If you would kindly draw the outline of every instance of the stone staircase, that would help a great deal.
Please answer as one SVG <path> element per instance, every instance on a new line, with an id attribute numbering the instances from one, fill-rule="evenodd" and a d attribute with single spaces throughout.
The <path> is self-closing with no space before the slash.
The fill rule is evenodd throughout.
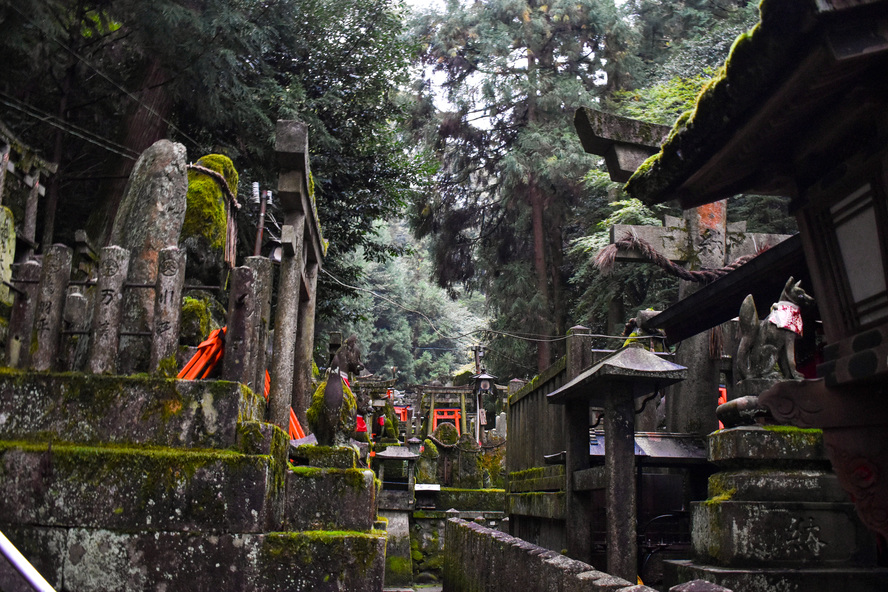
<path id="1" fill-rule="evenodd" d="M 4 370 L 0 372 L 0 529 L 58 591 L 87 592 L 137 590 L 177 591 L 382 590 L 385 560 L 385 533 L 373 529 L 376 513 L 376 481 L 371 471 L 356 469 L 354 455 L 346 449 L 305 449 L 305 466 L 288 466 L 288 438 L 282 430 L 263 422 L 265 402 L 240 384 L 221 381 L 184 381 L 156 378 L 33 373 Z M 0 591 L 29 590 L 23 579 L 0 557 Z"/>

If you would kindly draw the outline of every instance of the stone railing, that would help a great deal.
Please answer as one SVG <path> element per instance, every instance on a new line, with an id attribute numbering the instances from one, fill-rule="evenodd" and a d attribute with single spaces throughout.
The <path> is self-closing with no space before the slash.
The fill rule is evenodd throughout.
<path id="1" fill-rule="evenodd" d="M 455 518 L 450 518 L 445 529 L 444 592 L 514 592 L 518 590 L 568 590 L 575 592 L 656 592 L 652 588 L 634 584 L 595 569 L 589 564 L 575 560 L 496 530 Z"/>

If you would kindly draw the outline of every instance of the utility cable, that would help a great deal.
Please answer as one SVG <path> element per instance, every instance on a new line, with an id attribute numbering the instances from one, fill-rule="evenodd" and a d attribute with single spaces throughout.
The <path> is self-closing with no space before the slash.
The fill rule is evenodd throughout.
<path id="1" fill-rule="evenodd" d="M 71 135 L 75 136 L 106 150 L 134 161 L 137 160 L 138 154 L 125 147 L 73 124 L 62 121 L 50 114 L 45 113 L 33 106 L 8 96 L 0 91 L 0 103 L 17 110 L 32 118 L 45 123 Z M 127 154 L 124 150 L 133 154 Z"/>
<path id="2" fill-rule="evenodd" d="M 168 125 L 182 136 L 190 141 L 196 148 L 201 148 L 201 145 L 170 121 L 161 115 L 151 107 L 125 88 L 116 82 L 79 54 L 60 40 L 50 34 L 42 27 L 23 12 L 16 5 L 10 5 L 11 7 L 36 28 L 40 30 L 57 44 L 74 56 L 123 93 L 129 98 L 145 108 L 148 112 Z"/>
<path id="3" fill-rule="evenodd" d="M 405 311 L 419 315 L 423 318 L 437 335 L 444 339 L 459 341 L 470 335 L 481 333 L 499 335 L 534 343 L 545 342 L 555 342 L 567 340 L 568 336 L 540 338 L 528 337 L 514 333 L 489 329 L 477 329 L 458 335 L 446 335 L 436 327 L 432 320 L 425 314 L 420 311 L 408 308 L 397 302 L 370 289 L 353 286 L 342 281 L 326 270 L 320 270 L 341 286 L 353 290 L 368 293 Z M 598 338 L 626 340 L 626 336 L 598 334 L 583 334 L 589 337 Z M 653 336 L 637 336 L 631 338 L 636 340 L 651 339 L 666 339 L 662 336 L 651 335 Z"/>

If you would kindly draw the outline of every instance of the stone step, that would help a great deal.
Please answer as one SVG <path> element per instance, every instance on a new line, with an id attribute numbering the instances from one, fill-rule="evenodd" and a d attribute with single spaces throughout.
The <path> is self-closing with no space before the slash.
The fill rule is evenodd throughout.
<path id="1" fill-rule="evenodd" d="M 692 537 L 697 560 L 719 566 L 799 567 L 809 565 L 832 567 L 847 565 L 874 565 L 874 536 L 865 529 L 857 517 L 852 503 L 782 502 L 732 501 L 717 498 L 703 502 L 692 502 Z"/>
<path id="2" fill-rule="evenodd" d="M 691 561 L 664 561 L 664 590 L 677 583 L 698 579 L 703 579 L 737 592 L 746 591 L 771 591 L 794 590 L 809 592 L 829 592 L 842 591 L 865 592 L 884 592 L 888 587 L 888 569 L 867 567 L 839 567 L 813 566 L 795 569 L 777 568 L 762 568 L 732 569 L 695 563 Z"/>
<path id="3" fill-rule="evenodd" d="M 778 470 L 753 470 L 723 471 L 710 476 L 708 484 L 708 493 L 710 498 L 728 495 L 732 501 L 796 501 L 819 502 L 848 502 L 848 496 L 841 487 L 835 473 L 817 470 Z"/>
<path id="4" fill-rule="evenodd" d="M 821 430 L 796 428 L 788 426 L 742 426 L 713 432 L 708 438 L 708 460 L 722 468 L 785 468 L 789 469 L 818 468 L 829 470 L 829 463 L 823 441 Z"/>
<path id="5" fill-rule="evenodd" d="M 288 530 L 343 530 L 370 531 L 376 519 L 377 497 L 377 481 L 372 470 L 365 469 L 322 468 L 301 466 L 289 468 L 286 475 L 286 498 L 284 504 L 284 528 Z"/>
<path id="6" fill-rule="evenodd" d="M 24 527 L 6 525 L 0 517 L 0 528 L 58 592 L 106 592 L 110 590 L 249 590 L 253 592 L 281 592 L 293 590 L 368 592 L 381 590 L 383 585 L 385 550 L 385 534 L 336 531 L 276 532 L 261 534 L 223 534 L 209 537 L 205 534 L 178 532 L 132 533 L 103 529 Z M 6 563 L 0 562 L 0 584 L 13 578 Z"/>
<path id="7" fill-rule="evenodd" d="M 64 444 L 46 444 L 2 441 L 0 445 L 0 520 L 12 524 L 136 530 L 195 531 L 207 533 L 242 533 L 280 529 L 284 482 L 283 463 L 267 455 L 246 455 L 228 450 L 186 450 L 167 448 L 120 446 L 93 447 Z"/>
<path id="8" fill-rule="evenodd" d="M 104 443 L 135 444 L 191 448 L 231 448 L 238 444 L 238 422 L 264 420 L 265 401 L 243 385 L 225 381 L 191 381 L 158 378 L 21 372 L 4 369 L 0 376 L 0 440 L 58 440 L 63 442 L 89 444 Z"/>

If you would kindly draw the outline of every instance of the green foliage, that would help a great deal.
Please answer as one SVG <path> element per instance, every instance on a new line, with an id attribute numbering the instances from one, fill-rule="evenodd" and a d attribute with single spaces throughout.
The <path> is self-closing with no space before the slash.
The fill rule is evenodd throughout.
<path id="1" fill-rule="evenodd" d="M 397 216 L 413 191 L 422 187 L 427 173 L 421 154 L 409 154 L 396 131 L 403 112 L 400 87 L 415 49 L 403 35 L 403 5 L 391 0 L 285 0 L 270 2 L 155 0 L 36 0 L 23 6 L 5 2 L 0 8 L 0 93 L 5 97 L 0 118 L 31 145 L 59 164 L 59 173 L 53 176 L 64 189 L 59 206 L 56 239 L 71 243 L 75 229 L 88 227 L 95 242 L 103 243 L 134 158 L 158 138 L 169 138 L 184 143 L 192 156 L 214 152 L 233 159 L 246 186 L 258 180 L 265 189 L 276 185 L 277 169 L 273 143 L 277 119 L 300 119 L 309 125 L 312 176 L 321 223 L 330 245 L 325 268 L 347 281 L 358 279 L 362 266 L 344 263 L 357 248 L 369 260 L 380 261 L 400 252 L 376 237 L 373 220 Z M 347 310 L 338 302 L 348 290 L 321 277 L 319 315 L 337 316 Z M 255 221 L 245 213 L 240 225 L 241 256 L 252 254 Z M 266 233 L 276 237 L 279 231 L 272 218 Z"/>
<path id="2" fill-rule="evenodd" d="M 469 338 L 461 337 L 483 326 L 481 315 L 482 300 L 479 296 L 452 301 L 445 291 L 429 282 L 430 268 L 429 255 L 423 244 L 413 241 L 403 225 L 392 224 L 379 230 L 380 235 L 391 244 L 408 252 L 404 256 L 384 263 L 364 263 L 362 273 L 366 278 L 366 292 L 349 301 L 350 306 L 364 317 L 348 323 L 332 323 L 327 319 L 319 319 L 317 335 L 326 335 L 335 330 L 358 335 L 364 366 L 382 378 L 392 378 L 391 368 L 396 368 L 399 387 L 436 380 L 447 382 L 459 367 L 469 361 Z M 315 349 L 321 353 L 327 346 L 318 338 Z"/>
<path id="3" fill-rule="evenodd" d="M 610 110 L 631 118 L 671 126 L 682 113 L 693 108 L 696 96 L 713 75 L 715 71 L 706 69 L 699 74 L 688 78 L 676 77 L 664 82 L 645 88 L 632 91 L 619 91 L 612 94 L 607 106 Z"/>

